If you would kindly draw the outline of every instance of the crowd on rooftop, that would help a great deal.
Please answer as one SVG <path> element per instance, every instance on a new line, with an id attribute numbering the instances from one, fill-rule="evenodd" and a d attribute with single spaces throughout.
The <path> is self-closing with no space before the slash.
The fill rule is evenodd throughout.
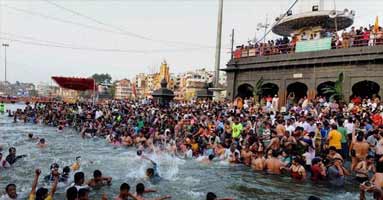
<path id="1" fill-rule="evenodd" d="M 382 27 L 376 27 L 370 25 L 366 27 L 362 27 L 357 28 L 353 26 L 349 30 L 335 31 L 330 31 L 319 33 L 315 33 L 311 34 L 304 32 L 298 35 L 291 37 L 290 38 L 286 36 L 275 40 L 270 40 L 262 42 L 251 42 L 247 45 L 243 45 L 237 46 L 234 52 L 234 58 L 246 57 L 253 56 L 266 56 L 270 55 L 281 54 L 294 53 L 296 46 L 297 42 L 302 41 L 317 40 L 323 38 L 331 38 L 331 47 L 334 49 L 355 47 L 366 46 L 372 46 L 379 45 L 383 44 L 383 32 Z"/>

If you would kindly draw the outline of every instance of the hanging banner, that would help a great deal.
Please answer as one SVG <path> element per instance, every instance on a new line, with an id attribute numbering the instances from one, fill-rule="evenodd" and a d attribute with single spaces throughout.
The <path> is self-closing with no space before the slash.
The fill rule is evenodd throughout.
<path id="1" fill-rule="evenodd" d="M 296 51 L 297 53 L 302 52 L 318 51 L 323 50 L 327 50 L 331 49 L 331 38 L 321 38 L 323 39 L 309 40 L 301 41 L 297 42 L 296 47 Z"/>

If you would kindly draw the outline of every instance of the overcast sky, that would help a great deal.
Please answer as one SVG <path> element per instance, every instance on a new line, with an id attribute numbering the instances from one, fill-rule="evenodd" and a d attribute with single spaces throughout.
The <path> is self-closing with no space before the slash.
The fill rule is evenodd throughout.
<path id="1" fill-rule="evenodd" d="M 110 73 L 114 79 L 131 78 L 141 72 L 149 73 L 158 70 L 160 64 L 165 58 L 169 65 L 171 73 L 178 73 L 201 68 L 214 69 L 214 61 L 218 5 L 218 0 L 66 0 L 0 0 L 0 41 L 11 44 L 7 51 L 8 65 L 8 80 L 12 82 L 18 80 L 24 82 L 50 82 L 50 77 L 54 75 L 69 76 L 83 76 L 87 77 L 95 73 Z M 285 11 L 294 0 L 225 0 L 223 26 L 221 68 L 225 67 L 229 58 L 230 36 L 232 27 L 236 30 L 235 36 L 236 44 L 244 43 L 255 36 L 261 37 L 263 31 L 256 32 L 256 24 L 265 21 L 267 15 L 271 24 L 275 18 Z M 355 26 L 365 25 L 374 23 L 375 16 L 379 16 L 383 22 L 383 0 L 337 0 L 335 6 L 339 9 L 349 8 L 356 11 Z M 301 0 L 295 8 L 294 12 L 300 12 L 309 8 L 319 0 Z M 0 54 L 0 80 L 4 80 L 4 51 L 1 47 Z M 334 5 L 333 0 L 325 0 L 326 7 L 331 10 Z M 66 48 L 51 47 L 58 46 Z"/>

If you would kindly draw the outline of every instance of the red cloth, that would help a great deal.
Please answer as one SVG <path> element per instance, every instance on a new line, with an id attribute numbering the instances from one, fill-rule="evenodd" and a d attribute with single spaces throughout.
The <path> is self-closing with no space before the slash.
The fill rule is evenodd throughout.
<path id="1" fill-rule="evenodd" d="M 362 101 L 360 97 L 354 97 L 352 100 L 352 101 L 355 105 L 359 105 L 361 102 Z"/>
<path id="2" fill-rule="evenodd" d="M 52 79 L 61 87 L 67 89 L 78 90 L 76 91 L 94 90 L 95 88 L 95 80 L 91 78 L 81 78 L 63 77 L 57 77 L 53 76 Z"/>
<path id="3" fill-rule="evenodd" d="M 377 127 L 383 124 L 383 120 L 380 114 L 378 113 L 374 114 L 371 118 L 372 118 L 373 124 L 376 128 Z"/>
<path id="4" fill-rule="evenodd" d="M 312 181 L 317 181 L 323 179 L 323 177 L 321 173 L 322 172 L 322 168 L 318 165 L 313 165 L 311 168 L 312 173 L 311 178 Z"/>
<path id="5" fill-rule="evenodd" d="M 238 49 L 234 51 L 234 58 L 237 59 L 241 58 L 242 51 L 240 50 L 242 49 Z"/>
<path id="6" fill-rule="evenodd" d="M 365 31 L 363 34 L 363 40 L 369 40 L 370 38 L 370 32 L 369 31 Z"/>

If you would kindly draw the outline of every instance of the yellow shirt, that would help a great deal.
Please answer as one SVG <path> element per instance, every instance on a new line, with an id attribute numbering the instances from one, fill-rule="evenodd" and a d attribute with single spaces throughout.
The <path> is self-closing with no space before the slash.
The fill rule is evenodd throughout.
<path id="1" fill-rule="evenodd" d="M 329 133 L 328 137 L 330 138 L 329 142 L 329 146 L 333 146 L 338 150 L 342 149 L 341 148 L 341 142 L 342 136 L 340 132 L 336 130 L 331 130 Z"/>
<path id="2" fill-rule="evenodd" d="M 30 194 L 29 196 L 29 200 L 35 200 L 36 198 L 35 194 Z M 49 195 L 43 200 L 53 200 L 53 197 L 50 195 Z"/>

